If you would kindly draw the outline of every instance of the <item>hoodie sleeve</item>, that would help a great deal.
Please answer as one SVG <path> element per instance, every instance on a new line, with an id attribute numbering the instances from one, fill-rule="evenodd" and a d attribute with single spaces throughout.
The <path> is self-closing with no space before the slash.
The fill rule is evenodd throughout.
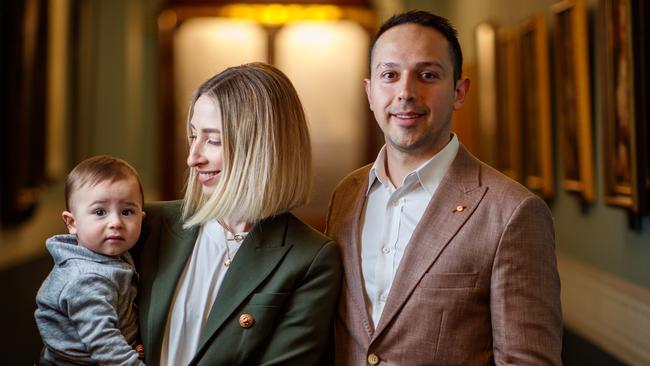
<path id="1" fill-rule="evenodd" d="M 90 273 L 79 276 L 75 281 L 71 281 L 62 291 L 59 301 L 60 308 L 65 311 L 91 356 L 94 361 L 101 365 L 144 365 L 138 358 L 138 354 L 128 343 L 118 327 L 118 319 L 116 309 L 118 305 L 118 294 L 116 285 L 107 278 L 97 274 Z"/>

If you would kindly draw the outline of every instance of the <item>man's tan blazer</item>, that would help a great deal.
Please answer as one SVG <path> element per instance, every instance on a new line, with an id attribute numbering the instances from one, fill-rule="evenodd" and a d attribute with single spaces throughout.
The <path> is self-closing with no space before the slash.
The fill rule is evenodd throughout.
<path id="1" fill-rule="evenodd" d="M 554 229 L 550 211 L 544 202 L 525 188 L 475 158 L 461 146 L 455 159 L 431 200 L 412 236 L 400 264 L 379 322 L 373 328 L 367 308 L 367 300 L 361 267 L 360 250 L 361 227 L 370 166 L 363 167 L 342 180 L 332 197 L 326 233 L 339 244 L 344 266 L 344 282 L 335 321 L 336 364 L 355 366 L 371 364 L 408 366 L 423 365 L 561 365 L 562 324 L 560 301 L 560 285 L 554 249 Z"/>

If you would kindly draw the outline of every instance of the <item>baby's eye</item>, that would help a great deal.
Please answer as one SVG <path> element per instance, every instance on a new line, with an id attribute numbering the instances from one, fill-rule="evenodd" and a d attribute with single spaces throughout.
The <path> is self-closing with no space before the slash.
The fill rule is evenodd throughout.
<path id="1" fill-rule="evenodd" d="M 93 212 L 94 215 L 99 216 L 104 216 L 106 213 L 107 212 L 103 209 L 95 209 Z"/>
<path id="2" fill-rule="evenodd" d="M 122 215 L 127 216 L 133 215 L 135 214 L 135 210 L 130 208 L 128 209 L 126 209 L 122 210 Z"/>

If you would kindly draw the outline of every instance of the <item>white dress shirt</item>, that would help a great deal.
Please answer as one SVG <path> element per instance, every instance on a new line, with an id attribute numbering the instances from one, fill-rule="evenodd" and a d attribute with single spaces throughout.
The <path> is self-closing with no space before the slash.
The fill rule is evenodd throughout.
<path id="1" fill-rule="evenodd" d="M 202 225 L 191 256 L 179 280 L 170 308 L 164 334 L 161 352 L 160 365 L 166 366 L 187 365 L 195 355 L 199 345 L 199 341 L 217 294 L 228 268 L 224 264 L 229 249 L 230 258 L 234 258 L 241 244 L 233 240 L 229 240 L 227 247 L 224 235 L 224 229 L 215 219 Z M 228 238 L 233 236 L 228 232 Z"/>
<path id="2" fill-rule="evenodd" d="M 385 171 L 386 147 L 382 148 L 369 174 L 369 181 L 366 204 L 362 216 L 361 261 L 367 299 L 368 309 L 375 327 L 379 321 L 394 278 L 407 245 L 430 200 L 457 154 L 459 145 L 457 138 L 454 134 L 449 143 L 428 161 L 406 176 L 400 188 L 395 189 Z"/>

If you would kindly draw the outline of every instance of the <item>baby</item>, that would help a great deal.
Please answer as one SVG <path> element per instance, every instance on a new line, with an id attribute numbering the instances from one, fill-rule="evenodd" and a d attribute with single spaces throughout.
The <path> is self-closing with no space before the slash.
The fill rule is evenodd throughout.
<path id="1" fill-rule="evenodd" d="M 135 303 L 137 274 L 128 251 L 138 240 L 144 215 L 142 187 L 137 172 L 126 161 L 103 155 L 84 160 L 74 168 L 68 176 L 65 188 L 66 210 L 61 214 L 70 235 L 55 235 L 46 241 L 47 248 L 54 260 L 54 267 L 39 289 L 36 299 L 38 308 L 35 313 L 36 322 L 45 346 L 43 360 L 57 365 L 80 364 L 143 365 L 140 359 L 143 353 L 142 346 L 136 344 L 138 333 L 137 316 Z"/>

